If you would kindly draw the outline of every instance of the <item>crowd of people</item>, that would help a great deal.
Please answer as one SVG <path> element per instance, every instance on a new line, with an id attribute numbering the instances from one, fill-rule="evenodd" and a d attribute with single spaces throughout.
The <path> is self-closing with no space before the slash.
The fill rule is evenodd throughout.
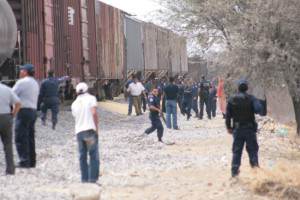
<path id="1" fill-rule="evenodd" d="M 46 124 L 46 114 L 48 109 L 52 109 L 52 128 L 54 129 L 57 122 L 57 115 L 59 111 L 59 84 L 64 82 L 70 78 L 66 76 L 59 79 L 55 78 L 52 70 L 48 70 L 48 77 L 42 81 L 40 86 L 34 78 L 34 66 L 30 63 L 20 66 L 20 78 L 16 83 L 12 89 L 0 83 L 0 135 L 3 142 L 7 167 L 6 174 L 12 176 L 15 172 L 12 144 L 12 127 L 13 117 L 16 116 L 14 129 L 16 149 L 20 160 L 17 167 L 26 168 L 34 168 L 36 164 L 35 139 L 35 124 L 37 117 L 38 96 L 43 97 L 43 102 L 41 106 L 41 119 L 44 125 Z M 204 116 L 204 107 L 205 105 L 208 120 L 216 117 L 217 97 L 217 90 L 213 82 L 208 81 L 204 75 L 201 75 L 199 84 L 191 78 L 184 78 L 178 75 L 178 80 L 176 84 L 174 77 L 163 76 L 159 78 L 154 79 L 151 89 L 144 78 L 139 81 L 135 75 L 125 84 L 125 97 L 129 99 L 128 115 L 132 115 L 132 107 L 134 105 L 137 117 L 147 110 L 147 102 L 150 113 L 151 126 L 144 131 L 145 134 L 149 134 L 157 130 L 158 141 L 163 142 L 162 140 L 164 129 L 160 119 L 163 118 L 168 129 L 180 130 L 177 124 L 177 108 L 179 108 L 181 113 L 188 121 L 192 115 L 191 110 L 195 112 L 195 118 L 202 120 Z M 233 134 L 234 141 L 233 146 L 232 177 L 236 177 L 239 173 L 240 162 L 243 148 L 245 143 L 250 159 L 250 163 L 252 167 L 258 167 L 258 146 L 256 137 L 257 125 L 255 121 L 255 114 L 266 115 L 266 109 L 258 101 L 255 97 L 246 93 L 248 89 L 248 83 L 246 79 L 240 79 L 238 83 L 238 92 L 233 96 L 228 99 L 226 110 L 226 126 L 229 134 Z M 89 94 L 89 86 L 85 83 L 79 83 L 76 87 L 76 91 L 77 97 L 71 106 L 72 114 L 75 119 L 75 133 L 77 138 L 82 182 L 97 182 L 99 175 L 98 123 L 97 102 L 96 97 Z M 166 113 L 166 119 L 164 118 L 163 113 Z M 89 154 L 89 162 L 86 160 Z"/>
<path id="2" fill-rule="evenodd" d="M 174 77 L 168 77 L 165 75 L 160 78 L 155 78 L 153 81 L 151 93 L 145 78 L 142 78 L 140 82 L 137 76 L 133 75 L 131 79 L 125 84 L 125 98 L 129 100 L 128 115 L 132 115 L 132 106 L 134 106 L 136 111 L 137 116 L 141 115 L 145 112 L 147 107 L 146 104 L 149 103 L 150 117 L 152 126 L 144 132 L 148 134 L 157 129 L 158 140 L 162 142 L 163 128 L 159 119 L 162 113 L 166 113 L 166 126 L 170 129 L 179 130 L 177 123 L 177 108 L 179 108 L 181 114 L 189 120 L 192 115 L 191 112 L 194 111 L 195 115 L 194 117 L 203 120 L 204 104 L 205 106 L 208 119 L 211 119 L 216 116 L 217 100 L 217 90 L 213 82 L 207 81 L 205 76 L 201 75 L 199 84 L 191 78 L 184 78 L 179 76 L 176 84 Z M 141 109 L 141 104 L 143 104 L 143 113 Z M 198 107 L 198 101 L 199 103 L 199 110 Z"/>

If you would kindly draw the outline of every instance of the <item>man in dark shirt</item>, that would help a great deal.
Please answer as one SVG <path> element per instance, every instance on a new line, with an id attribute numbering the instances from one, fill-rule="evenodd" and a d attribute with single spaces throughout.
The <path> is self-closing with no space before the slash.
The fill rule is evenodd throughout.
<path id="1" fill-rule="evenodd" d="M 209 98 L 210 104 L 211 113 L 212 117 L 216 117 L 217 100 L 217 95 L 216 97 L 217 92 L 217 88 L 216 90 L 214 83 L 212 82 L 209 84 L 211 85 L 210 88 Z"/>
<path id="2" fill-rule="evenodd" d="M 199 119 L 201 120 L 203 117 L 204 103 L 206 107 L 206 111 L 209 119 L 211 119 L 211 115 L 209 99 L 209 91 L 210 85 L 209 81 L 205 80 L 205 76 L 203 75 L 202 74 L 200 80 L 201 80 L 198 88 L 198 92 L 200 97 L 200 110 Z"/>
<path id="3" fill-rule="evenodd" d="M 41 84 L 40 93 L 40 97 L 44 98 L 44 100 L 42 104 L 41 105 L 41 118 L 43 122 L 44 126 L 45 125 L 46 119 L 47 110 L 51 108 L 52 116 L 52 129 L 55 129 L 55 127 L 57 123 L 57 115 L 59 111 L 59 103 L 60 103 L 58 87 L 59 85 L 60 84 L 67 81 L 69 77 L 67 76 L 61 77 L 63 78 L 58 79 L 54 77 L 54 71 L 50 69 L 48 72 L 48 78 L 44 79 Z"/>
<path id="4" fill-rule="evenodd" d="M 165 100 L 166 114 L 166 120 L 167 128 L 171 129 L 171 113 L 173 117 L 173 129 L 178 130 L 179 130 L 177 124 L 177 105 L 176 103 L 177 95 L 179 91 L 178 87 L 174 84 L 174 79 L 173 77 L 169 77 L 169 84 L 164 87 L 163 96 L 162 94 L 162 99 Z"/>
<path id="5" fill-rule="evenodd" d="M 255 120 L 255 114 L 265 115 L 267 113 L 262 113 L 263 109 L 261 105 L 258 101 L 255 96 L 247 94 L 248 87 L 248 83 L 246 79 L 240 79 L 238 82 L 238 92 L 233 96 L 229 98 L 226 109 L 226 125 L 228 133 L 233 135 L 233 148 L 232 146 L 233 155 L 231 172 L 233 178 L 239 174 L 239 168 L 241 164 L 241 157 L 245 142 L 246 144 L 246 149 L 248 153 L 251 167 L 258 167 L 258 151 L 259 147 L 258 146 L 256 134 L 257 128 L 257 124 Z M 231 119 L 233 119 L 233 124 L 232 126 Z"/>
<path id="6" fill-rule="evenodd" d="M 191 85 L 189 81 L 191 81 L 187 78 L 184 79 L 185 86 L 183 87 L 184 93 L 183 92 L 182 109 L 182 113 L 183 115 L 187 114 L 187 120 L 189 120 L 191 116 L 190 112 L 191 112 L 193 98 L 194 96 L 192 92 L 192 83 Z"/>
<path id="7" fill-rule="evenodd" d="M 163 112 L 160 109 L 160 100 L 158 97 L 158 88 L 156 87 L 152 89 L 152 93 L 149 95 L 148 102 L 150 110 L 149 119 L 150 117 L 151 123 L 151 127 L 145 130 L 146 135 L 151 133 L 157 129 L 157 133 L 158 141 L 161 142 L 162 142 L 163 130 L 163 126 L 160 120 L 160 118 L 159 114 Z"/>

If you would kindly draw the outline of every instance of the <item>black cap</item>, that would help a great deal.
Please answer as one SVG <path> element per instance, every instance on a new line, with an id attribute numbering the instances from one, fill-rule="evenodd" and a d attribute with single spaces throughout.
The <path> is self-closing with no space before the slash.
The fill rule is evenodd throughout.
<path id="1" fill-rule="evenodd" d="M 48 71 L 48 75 L 51 75 L 51 77 L 54 73 L 53 69 L 49 69 Z"/>

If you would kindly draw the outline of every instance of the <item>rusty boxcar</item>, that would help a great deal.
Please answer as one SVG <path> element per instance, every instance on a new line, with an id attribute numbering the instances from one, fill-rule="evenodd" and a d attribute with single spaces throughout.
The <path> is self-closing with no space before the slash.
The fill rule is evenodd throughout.
<path id="1" fill-rule="evenodd" d="M 129 78 L 132 73 L 138 73 L 144 77 L 168 75 L 185 73 L 187 69 L 186 50 L 186 46 L 185 39 L 161 27 L 135 19 L 127 13 L 119 9 L 96 0 L 7 0 L 14 13 L 18 25 L 17 44 L 12 59 L 10 63 L 15 72 L 19 66 L 31 61 L 36 68 L 35 78 L 40 81 L 46 77 L 48 69 L 53 69 L 57 76 L 70 75 L 71 81 L 67 82 L 67 93 L 72 99 L 72 93 L 73 89 L 78 82 L 83 81 L 87 82 L 91 88 L 98 87 L 108 86 L 112 96 L 118 95 L 121 91 L 124 82 Z"/>

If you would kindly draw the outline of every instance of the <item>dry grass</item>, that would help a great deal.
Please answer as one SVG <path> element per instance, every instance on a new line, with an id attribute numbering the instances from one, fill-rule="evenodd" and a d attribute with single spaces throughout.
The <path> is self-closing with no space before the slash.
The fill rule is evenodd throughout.
<path id="1" fill-rule="evenodd" d="M 272 196 L 279 199 L 283 199 L 296 200 L 300 199 L 300 166 L 297 165 L 279 164 L 275 167 L 262 168 L 254 170 L 250 175 L 250 183 L 249 181 L 250 190 L 254 193 L 262 195 Z"/>

